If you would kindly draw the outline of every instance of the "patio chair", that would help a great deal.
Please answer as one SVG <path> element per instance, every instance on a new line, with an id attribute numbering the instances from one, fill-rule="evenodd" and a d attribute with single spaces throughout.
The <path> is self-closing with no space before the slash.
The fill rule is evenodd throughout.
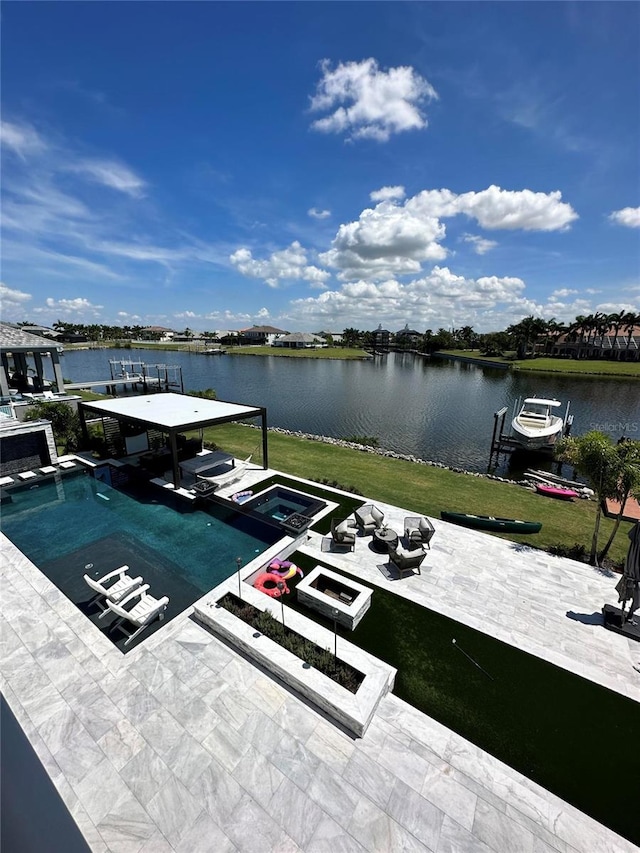
<path id="1" fill-rule="evenodd" d="M 143 583 L 141 575 L 135 578 L 127 574 L 130 566 L 124 565 L 95 580 L 85 574 L 84 579 L 88 586 L 96 593 L 95 602 L 102 611 L 100 619 L 108 612 L 107 601 L 118 602 Z"/>
<path id="2" fill-rule="evenodd" d="M 408 541 L 411 546 L 425 546 L 430 549 L 430 542 L 435 532 L 433 525 L 428 519 L 423 517 L 406 517 L 404 523 L 405 535 Z"/>
<path id="3" fill-rule="evenodd" d="M 389 557 L 390 563 L 396 567 L 402 578 L 403 572 L 413 572 L 414 568 L 418 570 L 418 574 L 422 574 L 420 567 L 427 553 L 421 548 L 407 550 L 400 542 L 396 547 L 389 546 Z"/>
<path id="4" fill-rule="evenodd" d="M 128 637 L 124 644 L 126 646 L 138 636 L 156 617 L 162 620 L 169 601 L 167 596 L 158 599 L 148 594 L 149 584 L 144 584 L 134 590 L 119 603 L 107 602 L 109 610 L 119 617 L 115 625 Z M 130 610 L 126 610 L 124 606 L 136 598 L 140 599 Z M 125 621 L 129 622 L 137 629 L 131 632 L 122 625 Z"/>
<path id="5" fill-rule="evenodd" d="M 348 547 L 352 550 L 355 550 L 356 534 L 354 521 L 350 519 L 342 519 L 331 518 L 331 534 L 332 542 L 340 546 Z"/>
<path id="6" fill-rule="evenodd" d="M 373 533 L 374 530 L 379 528 L 383 525 L 384 517 L 384 512 L 372 504 L 365 504 L 354 512 L 356 523 L 361 533 L 365 535 Z"/>

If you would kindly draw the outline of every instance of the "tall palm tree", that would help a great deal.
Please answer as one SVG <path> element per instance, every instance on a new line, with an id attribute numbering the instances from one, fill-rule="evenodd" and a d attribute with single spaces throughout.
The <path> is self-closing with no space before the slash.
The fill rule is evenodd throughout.
<path id="1" fill-rule="evenodd" d="M 633 336 L 634 329 L 636 325 L 640 324 L 640 314 L 634 314 L 630 312 L 627 316 L 626 323 L 624 327 L 624 331 L 628 333 L 627 343 L 625 352 L 628 354 Z"/>
<path id="2" fill-rule="evenodd" d="M 590 564 L 597 565 L 598 537 L 603 505 L 606 498 L 616 498 L 620 476 L 620 456 L 610 436 L 598 431 L 590 431 L 581 436 L 563 438 L 557 442 L 554 452 L 557 459 L 570 464 L 580 473 L 586 477 L 595 494 L 597 504 L 595 522 L 590 552 Z"/>
<path id="3" fill-rule="evenodd" d="M 610 314 L 608 318 L 610 325 L 614 330 L 614 338 L 612 346 L 612 351 L 615 351 L 617 339 L 621 328 L 623 327 L 629 316 L 629 314 L 623 310 L 619 312 Z"/>

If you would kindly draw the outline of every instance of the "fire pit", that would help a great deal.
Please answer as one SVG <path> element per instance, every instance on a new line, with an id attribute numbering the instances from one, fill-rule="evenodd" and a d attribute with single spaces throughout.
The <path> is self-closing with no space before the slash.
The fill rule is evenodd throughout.
<path id="1" fill-rule="evenodd" d="M 297 584 L 296 591 L 299 602 L 318 612 L 350 630 L 355 629 L 369 608 L 371 600 L 372 590 L 333 571 L 322 566 L 317 566 Z"/>

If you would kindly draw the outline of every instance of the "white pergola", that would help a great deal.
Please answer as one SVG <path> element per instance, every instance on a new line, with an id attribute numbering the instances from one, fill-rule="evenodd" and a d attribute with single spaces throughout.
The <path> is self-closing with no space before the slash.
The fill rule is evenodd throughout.
<path id="1" fill-rule="evenodd" d="M 114 400 L 85 402 L 79 404 L 78 409 L 84 434 L 87 438 L 86 415 L 91 414 L 140 425 L 144 429 L 157 429 L 168 435 L 172 461 L 173 475 L 175 488 L 180 488 L 180 471 L 178 458 L 177 435 L 182 432 L 257 417 L 261 418 L 262 432 L 263 468 L 268 468 L 268 456 L 266 408 L 249 406 L 174 393 L 156 393 L 154 394 L 119 398 Z"/>

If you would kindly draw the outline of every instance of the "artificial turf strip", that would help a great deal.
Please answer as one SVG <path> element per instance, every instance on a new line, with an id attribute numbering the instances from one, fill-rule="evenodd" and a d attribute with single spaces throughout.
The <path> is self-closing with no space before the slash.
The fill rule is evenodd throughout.
<path id="1" fill-rule="evenodd" d="M 338 628 L 338 634 L 398 669 L 394 694 L 634 843 L 640 845 L 640 815 L 637 776 L 633 750 L 640 730 L 640 708 L 635 702 L 500 641 L 382 589 L 374 588 L 370 609 L 354 632 Z M 299 605 L 293 593 L 285 603 L 333 630 L 333 623 Z M 306 572 L 321 562 L 297 551 L 291 559 Z"/>

